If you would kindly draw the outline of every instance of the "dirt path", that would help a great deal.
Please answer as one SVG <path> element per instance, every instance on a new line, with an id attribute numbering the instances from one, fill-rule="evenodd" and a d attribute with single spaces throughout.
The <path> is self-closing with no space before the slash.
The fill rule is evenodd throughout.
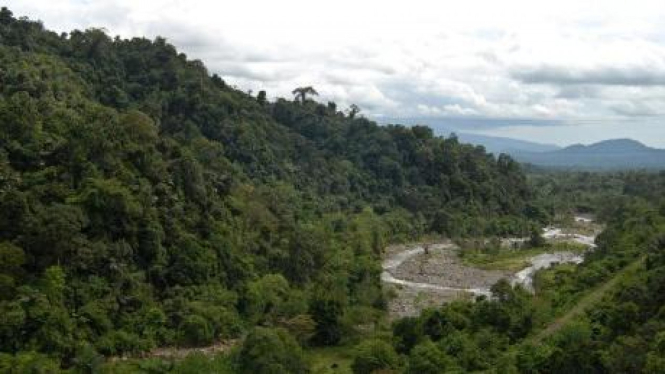
<path id="1" fill-rule="evenodd" d="M 633 273 L 639 270 L 644 261 L 644 256 L 628 265 L 618 272 L 614 277 L 597 287 L 584 297 L 573 307 L 563 315 L 557 318 L 543 330 L 531 338 L 526 342 L 535 343 L 539 343 L 555 333 L 572 320 L 582 314 L 600 301 L 609 292 L 615 288 L 620 281 L 628 275 Z"/>
<path id="2" fill-rule="evenodd" d="M 145 358 L 181 359 L 193 354 L 202 354 L 208 356 L 214 355 L 219 353 L 228 352 L 240 343 L 240 339 L 230 339 L 220 341 L 208 346 L 202 347 L 162 347 L 153 349 L 153 350 L 136 355 L 118 356 L 109 357 L 107 360 L 113 362 L 118 361 L 124 361 L 130 359 Z"/>

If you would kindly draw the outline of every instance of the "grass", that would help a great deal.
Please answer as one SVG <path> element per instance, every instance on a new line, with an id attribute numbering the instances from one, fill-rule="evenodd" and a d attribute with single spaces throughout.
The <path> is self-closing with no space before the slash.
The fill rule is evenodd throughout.
<path id="1" fill-rule="evenodd" d="M 561 242 L 557 242 L 547 246 L 525 249 L 512 249 L 504 248 L 492 251 L 485 251 L 477 249 L 466 249 L 461 252 L 461 256 L 463 264 L 485 270 L 501 270 L 515 272 L 525 268 L 529 266 L 531 258 L 539 254 L 564 251 L 581 252 L 585 250 L 586 246 L 577 243 Z"/>
<path id="2" fill-rule="evenodd" d="M 312 374 L 352 374 L 351 366 L 352 360 L 352 351 L 353 347 L 348 347 L 342 346 L 340 347 L 327 347 L 307 349 L 305 352 L 307 356 L 312 364 Z"/>

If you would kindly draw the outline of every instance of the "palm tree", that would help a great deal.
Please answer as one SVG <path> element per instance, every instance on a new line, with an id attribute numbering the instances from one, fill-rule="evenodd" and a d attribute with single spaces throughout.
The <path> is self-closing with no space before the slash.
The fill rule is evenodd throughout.
<path id="1" fill-rule="evenodd" d="M 300 102 L 304 104 L 307 98 L 307 95 L 318 95 L 318 92 L 311 86 L 307 86 L 305 87 L 299 87 L 293 90 L 292 92 L 295 96 L 295 100 Z"/>

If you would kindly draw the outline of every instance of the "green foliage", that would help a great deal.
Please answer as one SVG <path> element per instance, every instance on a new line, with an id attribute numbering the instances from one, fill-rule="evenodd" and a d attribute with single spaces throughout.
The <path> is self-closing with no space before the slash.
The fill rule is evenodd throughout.
<path id="1" fill-rule="evenodd" d="M 357 374 L 397 371 L 400 365 L 400 361 L 398 356 L 391 345 L 381 340 L 369 340 L 361 343 L 357 346 L 354 359 L 352 365 L 353 372 Z"/>
<path id="2" fill-rule="evenodd" d="M 239 369 L 241 373 L 256 374 L 288 373 L 297 374 L 310 372 L 300 347 L 292 336 L 282 329 L 272 329 L 260 327 L 256 327 L 250 333 L 245 340 L 239 355 Z"/>
<path id="3" fill-rule="evenodd" d="M 492 157 L 481 148 L 459 143 L 455 136 L 435 137 L 428 127 L 380 126 L 361 115 L 354 105 L 346 115 L 334 103 L 318 104 L 313 87 L 296 88 L 297 101 L 270 101 L 262 90 L 256 98 L 233 88 L 160 38 L 112 38 L 99 28 L 59 35 L 2 7 L 0 19 L 0 321 L 0 372 L 55 372 L 61 369 L 95 372 L 101 356 L 140 354 L 163 345 L 203 345 L 249 333 L 237 360 L 243 372 L 308 372 L 299 344 L 333 345 L 354 339 L 359 326 L 377 322 L 387 303 L 380 284 L 382 250 L 389 242 L 414 240 L 429 232 L 451 237 L 531 236 L 531 246 L 542 247 L 542 240 L 533 229 L 555 220 L 566 221 L 576 212 L 594 212 L 608 226 L 581 266 L 560 266 L 540 273 L 536 279 L 537 297 L 502 281 L 493 287 L 493 297 L 445 305 L 415 318 L 394 322 L 391 341 L 371 340 L 359 345 L 353 368 L 357 372 L 401 369 L 399 354 L 408 355 L 409 372 L 463 371 L 584 372 L 662 372 L 665 289 L 665 174 L 634 172 L 604 174 L 580 173 L 534 173 L 528 181 L 517 163 L 507 156 Z M 569 308 L 586 292 L 641 256 L 646 256 L 644 270 L 628 278 L 580 322 L 564 328 L 541 346 L 520 345 L 556 314 Z M 230 372 L 235 369 L 229 358 L 195 356 L 176 363 L 156 358 L 125 366 L 137 372 Z M 499 255 L 497 238 L 481 249 L 483 256 Z"/>
<path id="4" fill-rule="evenodd" d="M 205 345 L 220 339 L 237 338 L 257 324 L 288 329 L 303 343 L 331 345 L 353 338 L 361 325 L 378 322 L 387 302 L 380 284 L 380 258 L 388 242 L 412 240 L 432 231 L 449 236 L 523 234 L 532 224 L 526 210 L 531 195 L 521 169 L 507 156 L 496 159 L 479 148 L 459 143 L 455 137 L 435 137 L 428 127 L 381 126 L 361 116 L 354 105 L 347 116 L 333 103 L 324 106 L 311 99 L 318 93 L 311 87 L 297 88 L 295 101 L 270 101 L 262 90 L 256 98 L 227 85 L 218 75 L 210 75 L 201 61 L 191 59 L 161 38 L 112 38 L 99 28 L 60 34 L 46 30 L 41 23 L 17 17 L 4 7 L 0 14 L 0 278 L 0 351 L 14 355 L 23 351 L 49 355 L 66 369 L 94 370 L 97 356 L 139 354 L 164 345 Z"/>
<path id="5" fill-rule="evenodd" d="M 25 254 L 22 249 L 9 242 L 0 242 L 0 299 L 11 299 L 15 291 L 16 285 L 21 283 L 24 273 L 22 267 L 26 262 Z"/>
<path id="6" fill-rule="evenodd" d="M 332 345 L 337 343 L 342 339 L 341 332 L 340 319 L 343 312 L 342 306 L 340 302 L 333 299 L 323 297 L 319 296 L 314 298 L 311 304 L 309 313 L 311 314 L 316 326 L 314 335 L 312 339 L 314 343 L 324 345 Z"/>
<path id="7" fill-rule="evenodd" d="M 414 348 L 409 357 L 406 373 L 411 374 L 434 374 L 443 373 L 447 371 L 452 371 L 451 369 L 455 367 L 454 361 L 439 349 L 435 344 L 430 341 L 426 341 L 414 347 Z"/>
<path id="8" fill-rule="evenodd" d="M 180 329 L 182 336 L 182 341 L 190 345 L 203 345 L 211 343 L 214 337 L 212 329 L 205 318 L 197 315 L 188 315 L 181 324 Z"/>
<path id="9" fill-rule="evenodd" d="M 0 352 L 0 372 L 10 374 L 30 373 L 41 374 L 53 374 L 60 373 L 58 362 L 50 358 L 46 355 L 33 352 L 21 352 L 14 356 Z"/>
<path id="10" fill-rule="evenodd" d="M 103 363 L 104 358 L 90 345 L 85 344 L 77 350 L 76 355 L 74 359 L 74 367 L 78 373 L 85 374 L 94 374 L 99 372 Z"/>

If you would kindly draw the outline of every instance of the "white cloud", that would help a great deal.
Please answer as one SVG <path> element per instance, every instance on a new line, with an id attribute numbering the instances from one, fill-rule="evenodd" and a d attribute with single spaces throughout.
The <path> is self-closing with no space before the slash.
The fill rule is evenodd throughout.
<path id="1" fill-rule="evenodd" d="M 652 137 L 657 126 L 640 122 L 640 117 L 659 118 L 664 115 L 665 101 L 665 28 L 661 21 L 665 15 L 665 5 L 660 1 L 610 1 L 598 2 L 565 0 L 547 3 L 524 0 L 443 2 L 416 0 L 406 2 L 340 0 L 333 2 L 305 0 L 283 2 L 271 1 L 94 0 L 8 0 L 6 5 L 18 15 L 43 20 L 47 27 L 61 32 L 76 28 L 103 27 L 113 34 L 124 36 L 164 36 L 191 57 L 203 60 L 211 71 L 222 75 L 228 82 L 246 90 L 266 89 L 271 97 L 289 97 L 293 88 L 300 85 L 314 85 L 321 95 L 321 100 L 335 100 L 341 108 L 354 103 L 360 105 L 366 115 L 378 117 L 436 117 L 498 118 L 507 121 L 522 119 L 567 121 L 568 126 L 559 126 L 557 131 L 571 131 L 589 121 L 605 121 L 617 124 L 607 127 L 607 137 L 620 136 L 624 133 L 649 134 L 650 144 L 665 145 L 665 126 L 658 137 Z M 508 128 L 501 126 L 493 131 L 532 136 L 537 139 L 551 136 L 543 127 L 521 125 Z"/>

